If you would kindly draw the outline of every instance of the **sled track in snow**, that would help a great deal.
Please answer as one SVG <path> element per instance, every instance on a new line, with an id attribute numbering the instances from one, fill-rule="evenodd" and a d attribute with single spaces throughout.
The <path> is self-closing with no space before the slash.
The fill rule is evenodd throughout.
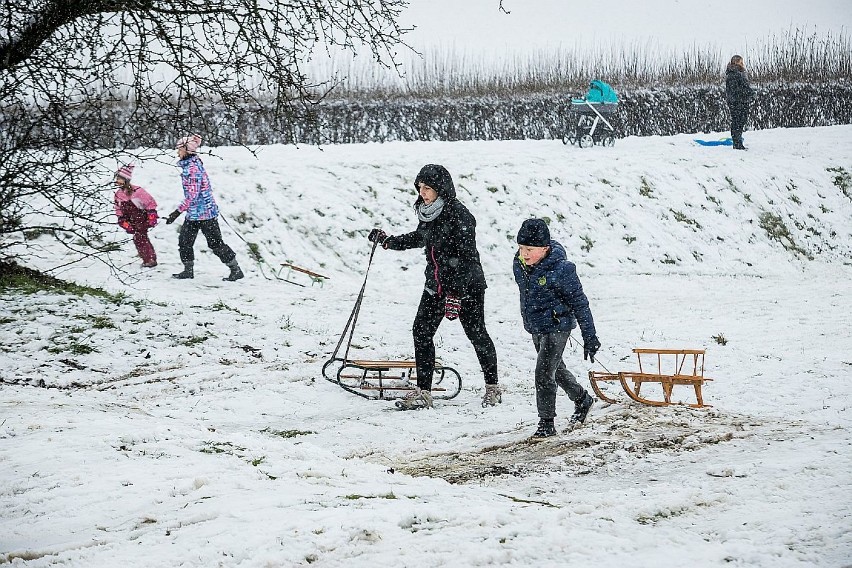
<path id="1" fill-rule="evenodd" d="M 562 430 L 556 437 L 539 441 L 529 441 L 527 431 L 512 434 L 513 440 L 505 436 L 478 449 L 467 451 L 442 453 L 409 459 L 396 468 L 398 472 L 416 476 L 439 477 L 451 483 L 465 483 L 503 476 L 525 476 L 559 471 L 571 475 L 588 475 L 599 471 L 628 469 L 635 461 L 656 453 L 678 454 L 698 450 L 711 445 L 758 436 L 776 440 L 789 439 L 805 429 L 804 423 L 773 421 L 748 416 L 723 414 L 712 410 L 699 411 L 676 407 L 661 409 L 618 405 L 592 414 L 588 423 L 581 428 Z"/>

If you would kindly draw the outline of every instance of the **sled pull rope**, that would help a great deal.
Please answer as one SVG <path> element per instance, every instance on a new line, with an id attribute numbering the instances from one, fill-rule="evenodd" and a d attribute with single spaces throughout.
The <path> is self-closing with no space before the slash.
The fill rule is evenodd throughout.
<path id="1" fill-rule="evenodd" d="M 349 335 L 344 355 L 343 360 L 348 360 L 348 354 L 350 347 L 361 305 L 364 295 L 370 269 L 378 242 L 374 242 L 371 249 L 364 280 L 352 311 L 335 349 L 331 356 L 330 361 L 335 359 L 340 348 L 348 331 Z"/>
<path id="2" fill-rule="evenodd" d="M 568 337 L 570 346 L 571 346 L 572 350 L 575 350 L 575 345 L 580 346 L 580 342 L 574 339 L 570 332 Z M 606 367 L 601 361 L 598 355 L 595 355 L 595 363 L 599 364 L 607 373 L 611 373 Z"/>

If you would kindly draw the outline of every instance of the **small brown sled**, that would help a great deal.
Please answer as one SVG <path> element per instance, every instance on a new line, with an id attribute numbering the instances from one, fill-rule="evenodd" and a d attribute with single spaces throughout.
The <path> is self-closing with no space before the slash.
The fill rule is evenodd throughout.
<path id="1" fill-rule="evenodd" d="M 604 394 L 600 383 L 618 382 L 629 398 L 640 403 L 653 406 L 666 406 L 674 404 L 684 404 L 693 408 L 703 408 L 711 406 L 704 403 L 701 389 L 704 383 L 713 379 L 704 377 L 704 362 L 705 350 L 683 349 L 658 349 L 636 348 L 632 350 L 637 356 L 640 371 L 622 371 L 617 373 L 593 371 L 589 371 L 589 379 L 592 387 L 598 398 L 609 403 L 621 402 Z M 696 404 L 676 403 L 672 402 L 672 390 L 675 385 L 693 386 L 696 400 Z M 661 385 L 664 400 L 652 400 L 641 395 L 641 388 L 644 383 L 656 383 Z M 652 365 L 648 368 L 647 362 L 656 358 L 656 366 Z M 647 364 L 643 368 L 643 354 Z M 667 374 L 664 370 L 673 371 Z"/>
<path id="2" fill-rule="evenodd" d="M 334 351 L 322 368 L 322 376 L 349 392 L 368 399 L 399 399 L 417 388 L 416 363 L 410 360 L 366 360 L 349 358 L 349 352 L 366 285 L 370 267 L 377 246 L 374 242 L 371 252 L 363 285 L 342 334 Z M 460 393 L 462 385 L 460 374 L 454 369 L 436 362 L 434 372 L 431 392 L 434 399 L 452 399 Z M 342 358 L 337 356 L 345 339 L 346 343 Z M 332 369 L 336 369 L 333 375 L 328 376 Z"/>

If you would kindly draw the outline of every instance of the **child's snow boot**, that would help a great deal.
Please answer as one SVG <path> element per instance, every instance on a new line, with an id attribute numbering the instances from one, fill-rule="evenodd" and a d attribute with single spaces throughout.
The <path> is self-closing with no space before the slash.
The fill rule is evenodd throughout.
<path id="1" fill-rule="evenodd" d="M 535 440 L 540 439 L 556 436 L 556 430 L 554 425 L 554 421 L 551 417 L 551 419 L 540 419 L 538 427 L 534 434 L 532 435 L 531 439 Z"/>
<path id="2" fill-rule="evenodd" d="M 485 384 L 485 392 L 482 399 L 482 407 L 493 406 L 502 402 L 502 393 L 498 384 Z"/>
<path id="3" fill-rule="evenodd" d="M 173 274 L 172 277 L 176 279 L 194 279 L 194 270 L 193 266 L 194 264 L 193 260 L 188 262 L 184 262 L 184 270 L 179 273 Z"/>
<path id="4" fill-rule="evenodd" d="M 569 421 L 572 424 L 580 424 L 584 423 L 591 407 L 595 400 L 588 392 L 585 392 L 583 397 L 579 400 L 575 402 L 575 410 Z"/>
<path id="5" fill-rule="evenodd" d="M 226 264 L 230 269 L 229 275 L 224 278 L 223 277 L 223 281 L 235 281 L 243 278 L 244 275 L 239 266 L 235 258 Z"/>

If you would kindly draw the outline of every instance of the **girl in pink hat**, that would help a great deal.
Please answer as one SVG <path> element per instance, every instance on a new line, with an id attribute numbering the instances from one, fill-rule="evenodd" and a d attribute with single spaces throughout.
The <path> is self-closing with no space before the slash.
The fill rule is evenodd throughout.
<path id="1" fill-rule="evenodd" d="M 115 212 L 118 218 L 118 224 L 128 233 L 133 235 L 133 240 L 139 255 L 143 261 L 142 266 L 148 268 L 157 266 L 156 254 L 147 234 L 148 230 L 156 225 L 158 218 L 156 209 L 157 204 L 153 197 L 142 187 L 131 184 L 132 172 L 135 166 L 130 164 L 121 167 L 115 174 L 114 183 L 117 188 L 114 199 Z"/>

